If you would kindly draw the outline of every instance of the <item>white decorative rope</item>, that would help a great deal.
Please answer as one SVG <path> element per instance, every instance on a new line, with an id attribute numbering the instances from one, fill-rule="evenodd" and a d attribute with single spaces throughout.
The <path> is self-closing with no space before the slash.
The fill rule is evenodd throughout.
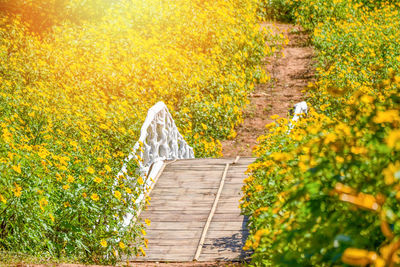
<path id="1" fill-rule="evenodd" d="M 162 102 L 159 102 L 149 109 L 147 116 L 142 126 L 140 137 L 134 146 L 132 151 L 126 159 L 118 176 L 125 175 L 126 178 L 131 179 L 127 174 L 127 164 L 132 160 L 137 160 L 139 167 L 139 174 L 143 176 L 147 176 L 146 183 L 150 188 L 153 184 L 152 180 L 156 177 L 162 166 L 164 160 L 185 159 L 194 158 L 194 153 L 192 147 L 190 147 L 179 132 L 173 119 L 166 105 Z M 127 214 L 124 221 L 125 225 L 129 225 L 134 216 L 131 214 Z M 144 199 L 144 193 L 141 193 L 137 199 L 135 204 L 140 204 Z"/>

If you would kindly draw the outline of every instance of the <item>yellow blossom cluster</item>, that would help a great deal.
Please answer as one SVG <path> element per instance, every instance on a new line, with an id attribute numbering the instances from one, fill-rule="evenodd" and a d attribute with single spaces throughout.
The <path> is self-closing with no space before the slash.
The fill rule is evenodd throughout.
<path id="1" fill-rule="evenodd" d="M 267 134 L 258 138 L 260 143 L 255 152 L 259 159 L 248 168 L 252 175 L 245 180 L 241 205 L 243 212 L 250 217 L 250 235 L 245 248 L 254 250 L 253 264 L 263 266 L 326 266 L 346 264 L 358 266 L 396 266 L 400 264 L 400 133 L 400 43 L 400 4 L 396 1 L 345 0 L 307 0 L 297 1 L 281 0 L 292 7 L 296 19 L 307 29 L 311 31 L 313 43 L 317 51 L 316 82 L 306 87 L 306 96 L 311 109 L 295 125 L 294 129 L 289 129 L 288 119 L 275 117 L 275 123 L 267 127 Z M 261 235 L 259 231 L 267 231 L 268 235 Z"/>
<path id="2" fill-rule="evenodd" d="M 234 128 L 242 119 L 242 110 L 255 83 L 268 78 L 260 67 L 261 59 L 272 51 L 265 43 L 273 45 L 279 37 L 260 31 L 256 16 L 257 0 L 196 0 L 192 1 L 140 0 L 105 1 L 101 0 L 33 1 L 18 0 L 13 2 L 18 7 L 9 14 L 0 11 L 0 223 L 0 250 L 9 250 L 42 255 L 69 257 L 95 262 L 114 262 L 122 255 L 143 254 L 143 223 L 126 226 L 125 219 L 136 214 L 136 200 L 139 194 L 146 191 L 146 177 L 136 177 L 138 161 L 129 162 L 127 175 L 116 176 L 137 139 L 148 109 L 158 101 L 164 101 L 175 119 L 180 131 L 195 151 L 196 157 L 221 155 L 221 139 L 234 135 Z"/>

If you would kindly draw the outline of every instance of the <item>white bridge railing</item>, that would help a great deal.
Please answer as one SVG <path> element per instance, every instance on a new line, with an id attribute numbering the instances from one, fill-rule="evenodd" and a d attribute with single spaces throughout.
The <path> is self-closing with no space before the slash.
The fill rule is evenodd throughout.
<path id="1" fill-rule="evenodd" d="M 118 176 L 123 175 L 127 176 L 127 163 L 136 159 L 139 165 L 139 174 L 142 176 L 147 176 L 146 183 L 148 186 L 152 186 L 153 180 L 161 169 L 164 163 L 164 160 L 185 159 L 194 158 L 194 153 L 192 147 L 190 147 L 179 132 L 173 119 L 166 105 L 162 102 L 159 102 L 149 109 L 147 116 L 142 126 L 140 137 L 134 146 L 132 151 L 126 159 Z M 125 219 L 125 225 L 129 225 L 134 216 L 132 214 L 128 214 Z M 135 202 L 139 205 L 143 200 L 145 195 L 142 193 Z"/>
<path id="2" fill-rule="evenodd" d="M 162 102 L 159 102 L 149 109 L 147 116 L 141 130 L 141 134 L 139 139 L 134 146 L 133 150 L 127 159 L 128 162 L 136 157 L 139 163 L 140 174 L 146 174 L 149 170 L 150 166 L 154 163 L 165 160 L 182 159 L 194 158 L 194 154 L 193 150 L 186 142 L 183 137 L 179 132 L 171 115 L 166 105 Z M 120 172 L 126 172 L 126 166 L 125 164 Z"/>
<path id="3" fill-rule="evenodd" d="M 146 185 L 151 187 L 155 178 L 160 171 L 163 165 L 165 160 L 184 159 L 194 158 L 194 153 L 192 147 L 190 147 L 179 132 L 173 119 L 166 105 L 162 102 L 159 102 L 150 108 L 141 130 L 140 138 L 135 144 L 132 151 L 126 159 L 118 176 L 125 175 L 128 179 L 132 179 L 127 174 L 127 164 L 132 160 L 136 160 L 139 165 L 139 174 L 143 176 L 147 176 Z M 306 114 L 308 111 L 307 103 L 303 101 L 294 105 L 293 113 L 293 117 L 289 125 L 289 133 L 293 126 L 292 122 L 296 122 L 302 114 Z M 124 223 L 127 227 L 135 216 L 132 214 L 127 214 L 124 219 Z M 145 193 L 141 193 L 136 202 L 137 206 L 141 204 L 145 196 Z"/>
<path id="4" fill-rule="evenodd" d="M 301 101 L 303 102 L 296 103 L 293 108 L 292 113 L 293 116 L 290 122 L 289 123 L 289 133 L 294 126 L 293 122 L 294 123 L 297 122 L 301 115 L 303 114 L 307 114 L 308 112 L 308 106 L 306 102 L 305 101 Z"/>

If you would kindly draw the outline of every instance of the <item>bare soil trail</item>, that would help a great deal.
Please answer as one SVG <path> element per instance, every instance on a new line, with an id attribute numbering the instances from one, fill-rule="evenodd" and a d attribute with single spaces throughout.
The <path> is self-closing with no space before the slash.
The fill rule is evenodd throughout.
<path id="1" fill-rule="evenodd" d="M 310 45 L 309 35 L 298 26 L 290 24 L 265 22 L 260 26 L 270 28 L 275 32 L 284 34 L 288 38 L 289 42 L 282 51 L 277 53 L 272 57 L 264 59 L 264 68 L 271 77 L 270 81 L 264 84 L 258 84 L 253 92 L 250 96 L 250 103 L 244 111 L 244 121 L 236 130 L 238 135 L 232 140 L 226 140 L 222 142 L 222 150 L 224 157 L 243 156 L 252 156 L 253 147 L 257 144 L 257 138 L 265 133 L 265 125 L 272 122 L 271 116 L 276 114 L 282 117 L 287 117 L 289 109 L 296 103 L 302 101 L 303 96 L 301 92 L 313 79 L 314 74 L 313 63 L 313 49 Z"/>

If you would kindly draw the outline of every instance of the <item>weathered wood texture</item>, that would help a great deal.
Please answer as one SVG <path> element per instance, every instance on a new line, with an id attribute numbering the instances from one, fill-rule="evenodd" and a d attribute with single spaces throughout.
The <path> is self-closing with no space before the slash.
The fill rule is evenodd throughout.
<path id="1" fill-rule="evenodd" d="M 150 206 L 141 213 L 141 220 L 150 219 L 152 223 L 147 229 L 148 248 L 144 257 L 131 258 L 132 261 L 171 261 L 176 262 L 193 260 L 204 228 L 217 194 L 226 164 L 230 164 L 215 212 L 212 216 L 211 222 L 206 232 L 204 241 L 198 261 L 241 261 L 247 256 L 242 249 L 247 236 L 246 219 L 240 214 L 239 203 L 241 196 L 241 189 L 243 180 L 246 176 L 245 172 L 249 164 L 254 161 L 254 158 L 240 158 L 236 164 L 232 164 L 235 159 L 200 159 L 178 160 L 167 165 L 164 170 L 151 193 Z"/>

